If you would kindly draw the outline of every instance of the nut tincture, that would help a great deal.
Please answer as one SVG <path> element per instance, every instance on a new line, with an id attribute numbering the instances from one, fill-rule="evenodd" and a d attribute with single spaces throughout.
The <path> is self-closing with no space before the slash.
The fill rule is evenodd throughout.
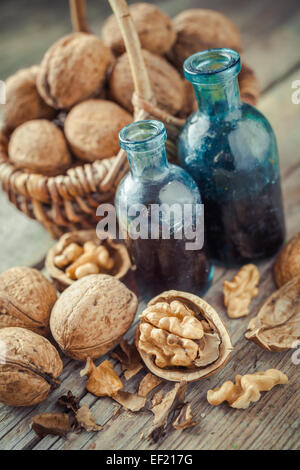
<path id="1" fill-rule="evenodd" d="M 269 123 L 261 113 L 253 107 L 240 101 L 237 77 L 241 67 L 239 53 L 229 49 L 212 49 L 194 54 L 184 62 L 184 75 L 193 85 L 199 108 L 187 121 L 180 134 L 178 143 L 179 159 L 184 168 L 191 174 L 199 186 L 204 204 L 207 239 L 212 257 L 229 265 L 232 265 L 270 256 L 276 252 L 284 240 L 285 232 L 276 139 Z"/>
<path id="2" fill-rule="evenodd" d="M 177 289 L 198 293 L 205 289 L 212 275 L 212 270 L 203 243 L 203 208 L 199 191 L 196 184 L 186 171 L 175 165 L 168 163 L 165 147 L 166 133 L 164 125 L 160 122 L 152 120 L 135 122 L 123 128 L 119 135 L 121 147 L 126 151 L 130 167 L 130 173 L 124 177 L 117 190 L 115 203 L 120 227 L 133 260 L 137 267 L 138 277 L 150 282 L 153 290 L 161 291 L 168 288 Z"/>

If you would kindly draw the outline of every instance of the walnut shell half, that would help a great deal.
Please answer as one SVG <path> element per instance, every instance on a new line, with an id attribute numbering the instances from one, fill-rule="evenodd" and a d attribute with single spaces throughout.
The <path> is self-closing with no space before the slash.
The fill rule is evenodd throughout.
<path id="1" fill-rule="evenodd" d="M 198 296 L 184 292 L 172 290 L 164 292 L 150 301 L 146 310 L 142 313 L 140 322 L 137 328 L 136 345 L 145 364 L 152 373 L 167 380 L 174 381 L 196 381 L 212 375 L 225 365 L 233 348 L 228 331 L 217 313 L 210 305 Z"/>
<path id="2" fill-rule="evenodd" d="M 292 279 L 300 274 L 300 231 L 282 248 L 275 261 L 273 268 L 274 277 L 277 287 L 279 288 Z"/>
<path id="3" fill-rule="evenodd" d="M 289 282 L 283 285 L 280 289 L 276 291 L 269 297 L 260 310 L 257 316 L 250 321 L 245 337 L 267 350 L 272 351 L 284 351 L 293 348 L 293 344 L 300 339 L 300 275 Z"/>
<path id="4" fill-rule="evenodd" d="M 45 400 L 50 392 L 54 389 L 58 387 L 60 382 L 56 379 L 60 376 L 63 367 L 62 362 L 57 351 L 51 343 L 45 338 L 30 331 L 23 328 L 13 327 L 0 329 L 0 402 L 10 406 L 33 406 Z"/>
<path id="5" fill-rule="evenodd" d="M 97 358 L 103 355 L 117 344 L 122 336 L 130 327 L 137 309 L 137 297 L 123 283 L 111 276 L 103 274 L 96 274 L 87 276 L 75 282 L 63 292 L 54 306 L 50 319 L 50 328 L 54 338 L 63 352 L 74 359 L 81 360 Z"/>
<path id="6" fill-rule="evenodd" d="M 126 246 L 122 243 L 114 241 L 110 238 L 104 239 L 99 239 L 95 230 L 82 230 L 64 234 L 54 246 L 49 251 L 47 255 L 45 265 L 48 272 L 52 278 L 57 288 L 61 292 L 66 288 L 76 282 L 67 275 L 66 270 L 67 265 L 62 268 L 58 267 L 55 262 L 55 258 L 61 255 L 67 247 L 74 243 L 81 246 L 90 241 L 98 245 L 104 245 L 107 249 L 114 262 L 113 267 L 108 274 L 109 274 L 117 279 L 123 279 L 131 267 L 131 261 Z"/>
<path id="7" fill-rule="evenodd" d="M 0 276 L 0 328 L 11 327 L 20 327 L 28 329 L 42 335 L 46 335 L 50 332 L 49 325 L 50 313 L 57 299 L 56 289 L 40 272 L 34 269 L 26 267 L 13 267 L 4 272 Z"/>

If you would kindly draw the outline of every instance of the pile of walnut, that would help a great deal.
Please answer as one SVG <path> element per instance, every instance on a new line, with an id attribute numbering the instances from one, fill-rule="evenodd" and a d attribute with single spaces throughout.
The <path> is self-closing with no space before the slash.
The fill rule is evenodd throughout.
<path id="1" fill-rule="evenodd" d="M 4 131 L 9 138 L 8 155 L 15 168 L 28 172 L 52 176 L 64 173 L 69 167 L 87 162 L 113 157 L 119 150 L 118 132 L 133 120 L 132 98 L 134 87 L 128 57 L 116 18 L 112 14 L 104 25 L 101 40 L 93 34 L 76 33 L 65 36 L 51 46 L 40 64 L 19 71 L 6 81 L 7 103 L 3 106 L 4 122 Z M 216 11 L 201 9 L 186 10 L 172 20 L 156 6 L 148 3 L 137 3 L 130 6 L 130 11 L 140 40 L 154 95 L 158 106 L 169 113 L 185 118 L 192 113 L 196 105 L 192 87 L 183 79 L 182 70 L 183 61 L 195 52 L 214 47 L 227 47 L 242 51 L 240 32 L 228 18 Z M 259 90 L 255 76 L 249 67 L 244 66 L 239 77 L 242 99 L 252 104 L 257 102 Z"/>

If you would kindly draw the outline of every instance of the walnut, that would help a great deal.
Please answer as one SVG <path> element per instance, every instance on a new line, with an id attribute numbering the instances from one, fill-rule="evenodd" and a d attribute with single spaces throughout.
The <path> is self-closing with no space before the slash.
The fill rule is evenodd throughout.
<path id="1" fill-rule="evenodd" d="M 0 402 L 10 406 L 33 406 L 45 400 L 50 392 L 59 386 L 58 378 L 62 371 L 62 362 L 57 351 L 51 343 L 45 338 L 24 328 L 12 327 L 0 329 Z"/>
<path id="2" fill-rule="evenodd" d="M 74 154 L 80 159 L 91 162 L 100 159 L 111 157 L 117 154 L 120 149 L 118 135 L 122 128 L 132 122 L 133 118 L 130 114 L 115 103 L 106 100 L 95 99 L 85 101 L 77 105 L 71 110 L 66 119 L 64 128 L 66 137 Z"/>
<path id="3" fill-rule="evenodd" d="M 177 71 L 163 58 L 153 54 L 149 51 L 143 50 L 143 55 L 148 71 L 153 93 L 157 101 L 157 105 L 162 109 L 174 115 L 180 110 L 183 105 L 185 98 L 185 91 L 183 81 Z M 130 112 L 133 112 L 132 97 L 134 90 L 134 86 L 131 72 L 127 52 L 117 59 L 112 71 L 109 82 L 110 93 L 113 99 Z"/>
<path id="4" fill-rule="evenodd" d="M 230 381 L 225 382 L 223 385 L 207 392 L 207 400 L 212 405 L 218 405 L 226 401 L 232 408 L 245 409 L 249 407 L 250 403 L 256 402 L 260 399 L 262 391 L 268 391 L 278 384 L 286 384 L 288 381 L 288 377 L 280 371 L 275 369 L 270 369 L 264 372 L 256 372 L 252 374 L 240 375 L 236 375 L 235 380 L 235 384 Z"/>
<path id="5" fill-rule="evenodd" d="M 281 250 L 276 259 L 273 268 L 274 277 L 277 287 L 279 288 L 289 281 L 295 277 L 300 275 L 300 232 L 298 232 Z"/>
<path id="6" fill-rule="evenodd" d="M 60 109 L 69 109 L 75 104 L 97 94 L 101 91 L 109 65 L 113 60 L 113 56 L 109 48 L 106 47 L 104 43 L 93 34 L 79 33 L 73 33 L 62 38 L 52 45 L 43 58 L 37 78 L 37 87 L 39 92 L 42 97 L 50 106 Z"/>
<path id="7" fill-rule="evenodd" d="M 49 321 L 52 308 L 57 299 L 56 289 L 40 272 L 34 269 L 26 267 L 13 267 L 4 272 L 0 276 L 0 328 L 9 327 L 20 327 L 28 329 L 42 335 L 47 335 L 49 332 Z"/>
<path id="8" fill-rule="evenodd" d="M 85 367 L 80 373 L 81 376 L 87 376 L 86 389 L 91 393 L 98 397 L 107 396 L 112 397 L 118 393 L 123 387 L 122 382 L 114 371 L 113 364 L 108 360 L 103 361 L 97 368 L 89 357 Z"/>
<path id="9" fill-rule="evenodd" d="M 36 87 L 36 79 L 39 68 L 38 66 L 32 66 L 32 67 L 20 70 L 6 80 L 6 104 L 2 106 L 4 122 L 7 127 L 12 130 L 27 121 L 40 118 L 53 119 L 56 113 L 56 111 L 45 103 L 40 96 Z"/>
<path id="10" fill-rule="evenodd" d="M 258 293 L 257 285 L 260 277 L 259 272 L 256 266 L 252 264 L 249 264 L 242 267 L 235 276 L 232 282 L 228 281 L 224 281 L 224 302 L 227 309 L 227 313 L 230 318 L 240 318 L 249 314 L 248 308 L 251 301 Z"/>
<path id="11" fill-rule="evenodd" d="M 240 90 L 240 94 L 241 100 L 253 106 L 257 104 L 260 93 L 260 89 L 258 81 L 256 76 L 253 70 L 249 66 L 244 63 L 242 63 L 241 71 L 238 77 L 239 86 Z"/>
<path id="12" fill-rule="evenodd" d="M 66 142 L 62 131 L 54 124 L 47 120 L 42 119 L 27 121 L 14 130 L 10 139 L 8 148 L 9 158 L 16 168 L 26 170 L 31 173 L 39 173 L 51 176 L 59 174 L 66 170 L 71 165 L 71 156 L 68 150 Z"/>
<path id="13" fill-rule="evenodd" d="M 257 316 L 250 321 L 245 337 L 265 349 L 272 351 L 284 351 L 293 348 L 295 342 L 300 340 L 300 275 L 282 286 L 279 290 L 275 291 L 266 301 L 260 310 Z"/>
<path id="14" fill-rule="evenodd" d="M 53 337 L 66 355 L 78 360 L 92 359 L 103 355 L 119 342 L 120 338 L 128 329 L 132 322 L 137 309 L 137 299 L 134 293 L 118 280 L 111 276 L 103 274 L 96 274 L 87 276 L 75 282 L 62 293 L 52 310 L 50 320 L 50 326 Z"/>
<path id="15" fill-rule="evenodd" d="M 141 47 L 156 54 L 162 55 L 166 53 L 173 44 L 176 38 L 175 28 L 170 18 L 156 6 L 148 3 L 135 3 L 129 7 L 129 9 L 133 22 L 141 43 Z M 106 45 L 110 47 L 117 56 L 125 52 L 125 47 L 122 35 L 115 15 L 111 15 L 105 22 L 102 32 L 103 39 Z"/>
<path id="16" fill-rule="evenodd" d="M 224 325 L 213 308 L 202 299 L 194 295 L 183 292 L 169 291 L 161 294 L 150 301 L 146 310 L 142 313 L 137 331 L 137 346 L 143 360 L 150 371 L 160 377 L 173 381 L 193 381 L 209 376 L 225 365 L 232 349 L 230 337 Z"/>
<path id="17" fill-rule="evenodd" d="M 65 234 L 59 239 L 58 243 L 51 248 L 46 257 L 46 269 L 54 281 L 57 287 L 61 291 L 75 282 L 75 280 L 85 276 L 85 275 L 98 273 L 109 274 L 118 279 L 124 278 L 131 267 L 130 258 L 126 246 L 122 243 L 115 241 L 110 238 L 103 239 L 99 239 L 95 230 L 82 230 Z"/>
<path id="18" fill-rule="evenodd" d="M 170 51 L 169 58 L 175 64 L 178 69 L 182 70 L 183 63 L 188 57 L 197 52 L 208 49 L 215 48 L 229 48 L 241 52 L 241 40 L 239 31 L 229 18 L 219 12 L 212 10 L 196 8 L 183 11 L 173 19 L 177 35 L 177 39 Z"/>

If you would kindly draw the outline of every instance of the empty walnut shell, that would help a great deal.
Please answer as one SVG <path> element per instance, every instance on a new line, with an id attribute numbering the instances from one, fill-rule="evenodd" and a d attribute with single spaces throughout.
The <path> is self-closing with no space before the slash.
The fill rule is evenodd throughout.
<path id="1" fill-rule="evenodd" d="M 22 327 L 33 331 L 41 335 L 47 335 L 49 332 L 49 321 L 51 311 L 57 299 L 56 289 L 40 272 L 34 269 L 26 267 L 13 267 L 4 272 L 0 276 L 0 329 L 6 327 Z"/>
<path id="2" fill-rule="evenodd" d="M 26 122 L 14 130 L 10 139 L 8 148 L 9 158 L 16 168 L 26 170 L 31 173 L 39 173 L 44 175 L 53 176 L 59 174 L 67 169 L 71 163 L 71 156 L 67 147 L 63 132 L 54 124 L 48 120 L 40 119 Z"/>
<path id="3" fill-rule="evenodd" d="M 0 402 L 10 406 L 33 406 L 45 400 L 51 391 L 59 386 L 59 381 L 56 379 L 60 376 L 63 367 L 62 362 L 56 349 L 47 339 L 30 331 L 23 328 L 9 327 L 0 330 Z"/>
<path id="4" fill-rule="evenodd" d="M 122 336 L 128 329 L 132 322 L 137 309 L 137 297 L 123 283 L 111 276 L 102 274 L 96 274 L 87 276 L 75 282 L 63 292 L 54 306 L 51 314 L 50 325 L 52 334 L 61 349 L 66 355 L 78 360 L 84 360 L 89 357 L 93 359 L 103 355 L 117 344 Z"/>
<path id="5" fill-rule="evenodd" d="M 159 55 L 163 55 L 170 49 L 176 38 L 175 28 L 170 18 L 156 6 L 148 3 L 136 3 L 129 7 L 130 13 L 136 30 L 139 37 L 142 48 Z M 125 47 L 122 35 L 115 15 L 111 15 L 105 22 L 102 32 L 103 39 L 106 45 L 110 47 L 117 56 L 125 52 Z"/>
<path id="6" fill-rule="evenodd" d="M 267 350 L 272 351 L 284 351 L 293 348 L 293 344 L 300 339 L 300 275 L 284 285 L 269 297 L 260 310 L 257 316 L 250 321 L 245 337 Z"/>
<path id="7" fill-rule="evenodd" d="M 170 51 L 169 58 L 175 64 L 178 69 L 182 70 L 183 63 L 188 57 L 197 52 L 208 49 L 215 48 L 229 48 L 241 52 L 241 39 L 239 31 L 229 18 L 219 12 L 213 10 L 196 8 L 183 11 L 173 19 L 177 35 L 177 39 Z"/>
<path id="8" fill-rule="evenodd" d="M 92 34 L 82 33 L 73 33 L 62 38 L 58 41 L 54 43 L 46 53 L 41 64 L 37 79 L 37 87 L 39 92 L 42 97 L 50 106 L 60 109 L 68 109 L 78 102 L 86 99 L 100 92 L 104 82 L 107 70 L 113 59 L 112 53 L 99 38 Z"/>
<path id="9" fill-rule="evenodd" d="M 167 62 L 164 58 L 153 54 L 147 50 L 143 50 L 143 55 L 148 72 L 153 92 L 158 105 L 161 109 L 165 110 L 174 115 L 181 109 L 185 100 L 185 92 L 183 80 L 173 66 Z M 134 86 L 127 52 L 117 59 L 110 77 L 109 84 L 110 93 L 113 99 L 130 112 L 133 112 L 132 97 L 134 90 Z"/>
<path id="10" fill-rule="evenodd" d="M 60 238 L 57 244 L 50 249 L 47 255 L 45 265 L 48 272 L 59 291 L 63 291 L 67 287 L 73 284 L 75 281 L 69 278 L 63 268 L 58 268 L 55 263 L 55 257 L 62 254 L 66 247 L 73 243 L 75 243 L 81 246 L 88 241 L 92 241 L 99 246 L 103 244 L 108 250 L 114 261 L 114 265 L 111 272 L 109 274 L 117 279 L 123 279 L 131 267 L 131 263 L 127 249 L 125 245 L 108 238 L 104 240 L 99 239 L 95 230 L 83 230 L 81 231 L 76 231 L 65 234 Z"/>
<path id="11" fill-rule="evenodd" d="M 275 281 L 278 288 L 279 288 L 289 281 L 295 277 L 300 275 L 300 231 L 282 248 L 275 261 L 273 268 L 273 272 Z"/>
<path id="12" fill-rule="evenodd" d="M 39 68 L 38 66 L 32 66 L 32 67 L 20 70 L 6 80 L 6 104 L 2 106 L 5 125 L 11 130 L 17 127 L 23 123 L 30 120 L 42 118 L 49 119 L 53 119 L 56 113 L 56 111 L 45 103 L 39 94 L 36 87 L 36 79 Z"/>
<path id="13" fill-rule="evenodd" d="M 115 103 L 110 101 L 97 99 L 92 99 L 83 102 L 77 105 L 71 110 L 66 119 L 64 128 L 66 137 L 74 154 L 80 159 L 91 162 L 96 160 L 110 157 L 116 155 L 120 149 L 118 135 L 122 128 L 132 122 L 133 118 L 130 114 Z"/>
<path id="14" fill-rule="evenodd" d="M 227 329 L 217 313 L 210 305 L 198 296 L 184 292 L 172 290 L 164 292 L 150 301 L 147 308 L 158 306 L 163 302 L 169 305 L 173 302 L 183 304 L 184 308 L 188 310 L 193 322 L 199 323 L 202 321 L 206 326 L 204 330 L 204 343 L 195 341 L 193 346 L 198 348 L 201 352 L 199 357 L 194 361 L 203 364 L 197 367 L 194 363 L 187 367 L 178 366 L 160 367 L 156 364 L 155 356 L 151 353 L 145 351 L 147 350 L 141 342 L 142 328 L 144 324 L 149 325 L 148 321 L 144 316 L 145 310 L 141 316 L 141 320 L 137 328 L 136 341 L 137 347 L 142 358 L 148 369 L 154 374 L 164 379 L 171 381 L 196 381 L 207 377 L 215 373 L 225 365 L 233 348 L 229 334 Z M 175 333 L 174 324 L 172 328 L 166 326 L 166 334 L 171 333 L 167 341 L 167 345 L 172 348 L 173 344 L 178 347 L 182 344 L 182 339 L 197 337 L 192 335 L 196 329 L 194 324 L 189 329 L 187 323 L 179 316 L 181 324 L 185 329 L 180 332 Z M 189 345 L 183 343 L 183 355 L 186 355 Z M 171 354 L 169 357 L 170 362 L 174 363 L 175 355 Z M 159 325 L 166 324 L 166 319 L 162 319 Z M 215 337 L 219 341 L 211 341 Z M 152 352 L 156 349 L 154 345 Z M 190 335 L 185 332 L 189 331 Z M 205 358 L 205 350 L 207 355 Z"/>

